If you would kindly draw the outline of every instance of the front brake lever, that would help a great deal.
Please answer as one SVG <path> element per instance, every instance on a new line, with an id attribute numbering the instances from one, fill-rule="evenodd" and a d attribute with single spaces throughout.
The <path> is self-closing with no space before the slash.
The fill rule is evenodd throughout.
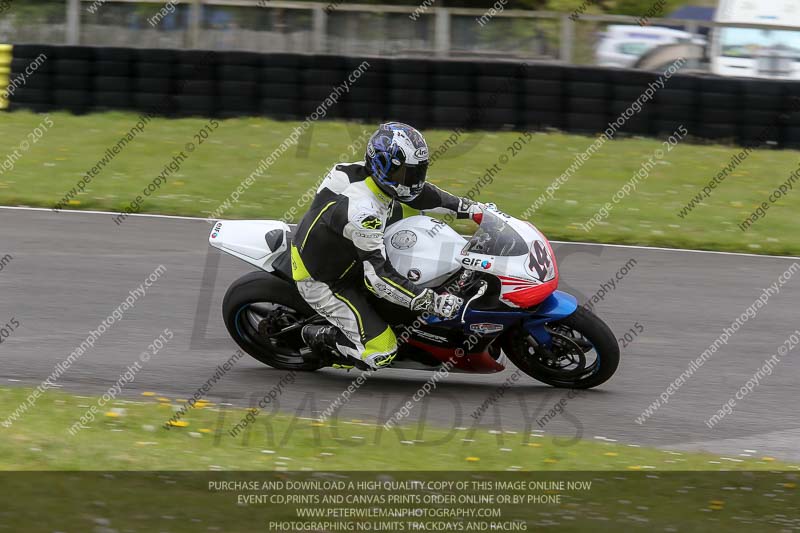
<path id="1" fill-rule="evenodd" d="M 488 287 L 488 283 L 484 280 L 480 280 L 480 287 L 476 293 L 465 303 L 462 309 L 461 316 L 461 324 L 463 325 L 465 322 L 465 314 L 470 304 L 474 301 L 480 298 L 486 291 Z"/>

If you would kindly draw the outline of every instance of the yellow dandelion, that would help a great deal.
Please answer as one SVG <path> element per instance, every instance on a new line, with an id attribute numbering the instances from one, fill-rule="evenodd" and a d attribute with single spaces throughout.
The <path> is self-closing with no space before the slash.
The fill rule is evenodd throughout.
<path id="1" fill-rule="evenodd" d="M 468 456 L 470 457 L 466 457 L 466 461 L 471 462 L 476 462 L 480 461 L 480 458 L 473 456 Z"/>
<path id="2" fill-rule="evenodd" d="M 324 427 L 325 425 L 324 423 L 320 422 L 312 422 L 311 425 L 313 427 Z"/>
<path id="3" fill-rule="evenodd" d="M 604 454 L 605 456 L 614 457 L 618 456 L 618 453 L 616 452 L 605 452 Z"/>
<path id="4" fill-rule="evenodd" d="M 543 460 L 545 461 L 543 462 L 547 463 L 551 463 L 550 464 L 559 462 L 557 461 L 559 460 L 552 458 L 547 458 Z"/>
<path id="5" fill-rule="evenodd" d="M 121 415 L 117 412 L 111 411 L 105 413 L 105 416 L 115 418 L 113 417 L 118 417 Z"/>
<path id="6" fill-rule="evenodd" d="M 786 488 L 796 488 L 797 486 L 796 484 L 791 482 L 781 484 Z"/>
<path id="7" fill-rule="evenodd" d="M 639 465 L 629 465 L 627 468 L 627 469 L 632 470 L 641 470 L 641 466 Z"/>
<path id="8" fill-rule="evenodd" d="M 202 433 L 211 433 L 212 431 L 211 429 L 207 428 L 201 428 L 197 430 Z"/>
<path id="9" fill-rule="evenodd" d="M 164 397 L 158 397 L 157 400 L 163 402 L 170 402 L 172 401 L 168 398 Z"/>
<path id="10" fill-rule="evenodd" d="M 146 391 L 144 392 L 142 392 L 141 395 L 150 397 L 151 396 L 155 396 L 155 394 L 154 392 Z"/>
<path id="11" fill-rule="evenodd" d="M 190 424 L 188 422 L 180 420 L 181 421 L 175 421 L 171 420 L 167 422 L 170 426 L 177 427 L 186 427 Z"/>
<path id="12" fill-rule="evenodd" d="M 534 447 L 537 448 L 543 446 L 539 443 L 528 443 L 529 448 L 530 447 Z"/>
<path id="13" fill-rule="evenodd" d="M 761 460 L 769 462 L 775 461 L 775 458 L 773 457 L 766 456 L 761 458 L 763 459 Z"/>
<path id="14" fill-rule="evenodd" d="M 80 201 L 72 199 L 74 200 L 68 200 L 68 205 L 80 205 L 81 203 Z"/>

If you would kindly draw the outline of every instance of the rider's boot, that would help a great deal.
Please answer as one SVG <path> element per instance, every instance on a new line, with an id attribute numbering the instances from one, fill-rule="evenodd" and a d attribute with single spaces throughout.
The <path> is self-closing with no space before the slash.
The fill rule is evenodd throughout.
<path id="1" fill-rule="evenodd" d="M 338 331 L 333 325 L 315 325 L 313 324 L 304 326 L 301 331 L 301 336 L 304 342 L 314 351 L 323 353 L 332 350 L 336 350 L 336 339 Z"/>
<path id="2" fill-rule="evenodd" d="M 300 335 L 305 343 L 311 348 L 312 353 L 304 355 L 303 358 L 308 360 L 321 361 L 324 365 L 345 370 L 349 370 L 356 368 L 363 370 L 369 370 L 370 367 L 364 362 L 344 354 L 342 354 L 336 346 L 339 335 L 339 331 L 336 327 L 329 324 L 322 326 L 315 324 L 310 324 L 300 329 Z"/>
<path id="3" fill-rule="evenodd" d="M 332 325 L 312 325 L 305 325 L 301 331 L 301 337 L 313 352 L 306 357 L 322 361 L 326 365 L 332 366 L 334 368 L 351 370 L 355 365 L 355 360 L 349 357 L 340 354 L 336 346 L 336 342 L 339 330 Z"/>

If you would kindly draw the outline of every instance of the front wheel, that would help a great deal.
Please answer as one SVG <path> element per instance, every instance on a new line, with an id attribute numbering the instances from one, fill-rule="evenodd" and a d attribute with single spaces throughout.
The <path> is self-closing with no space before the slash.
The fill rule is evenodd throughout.
<path id="1" fill-rule="evenodd" d="M 550 323 L 545 326 L 553 341 L 547 346 L 541 344 L 522 327 L 517 327 L 509 331 L 504 338 L 503 349 L 511 361 L 521 370 L 538 381 L 560 388 L 587 389 L 597 386 L 609 380 L 618 368 L 620 356 L 619 347 L 612 331 L 601 319 L 585 308 L 579 306 L 574 313 L 563 319 Z"/>

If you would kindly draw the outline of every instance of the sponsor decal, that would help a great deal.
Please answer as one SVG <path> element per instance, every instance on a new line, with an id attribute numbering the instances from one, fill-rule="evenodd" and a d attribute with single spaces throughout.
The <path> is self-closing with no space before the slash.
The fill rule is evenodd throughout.
<path id="1" fill-rule="evenodd" d="M 385 283 L 374 283 L 372 290 L 375 295 L 381 298 L 383 298 L 396 303 L 402 306 L 407 306 L 408 301 L 402 297 L 398 296 L 398 292 L 392 287 Z M 429 304 L 425 301 L 422 309 L 427 308 Z M 411 310 L 417 310 L 416 308 Z"/>
<path id="2" fill-rule="evenodd" d="M 414 153 L 414 157 L 418 160 L 423 160 L 427 159 L 429 155 L 428 148 L 425 146 L 418 148 Z"/>
<path id="3" fill-rule="evenodd" d="M 221 230 L 222 224 L 221 222 L 218 222 L 213 229 L 211 236 L 212 239 L 217 237 L 220 230 Z"/>
<path id="4" fill-rule="evenodd" d="M 467 267 L 479 267 L 485 270 L 492 268 L 494 258 L 489 259 L 489 260 L 476 257 L 466 257 L 461 260 L 462 264 Z"/>
<path id="5" fill-rule="evenodd" d="M 401 230 L 392 235 L 390 242 L 393 247 L 400 250 L 408 249 L 414 246 L 417 241 L 417 237 L 416 233 L 410 230 Z"/>
<path id="6" fill-rule="evenodd" d="M 376 216 L 370 215 L 361 220 L 361 226 L 367 229 L 377 230 L 381 228 L 383 225 L 382 221 Z"/>
<path id="7" fill-rule="evenodd" d="M 488 204 L 486 208 L 486 211 L 490 211 L 494 214 L 502 218 L 509 220 L 513 218 L 509 215 L 499 210 L 496 205 L 492 204 Z M 528 223 L 528 224 L 532 226 L 532 224 Z"/>
<path id="8" fill-rule="evenodd" d="M 444 344 L 449 343 L 449 341 L 447 338 L 429 333 L 416 328 L 411 328 L 411 331 L 417 336 L 424 339 Z"/>
<path id="9" fill-rule="evenodd" d="M 375 231 L 369 232 L 358 230 L 354 230 L 354 236 L 364 239 L 371 240 L 383 240 L 383 233 L 379 231 Z"/>
<path id="10" fill-rule="evenodd" d="M 491 323 L 476 323 L 470 325 L 470 330 L 476 333 L 484 335 L 488 334 L 495 333 L 502 331 L 505 327 L 501 324 Z"/>
<path id="11" fill-rule="evenodd" d="M 407 274 L 407 278 L 411 281 L 414 282 L 419 281 L 420 278 L 421 280 L 421 272 L 417 269 L 410 269 Z"/>

